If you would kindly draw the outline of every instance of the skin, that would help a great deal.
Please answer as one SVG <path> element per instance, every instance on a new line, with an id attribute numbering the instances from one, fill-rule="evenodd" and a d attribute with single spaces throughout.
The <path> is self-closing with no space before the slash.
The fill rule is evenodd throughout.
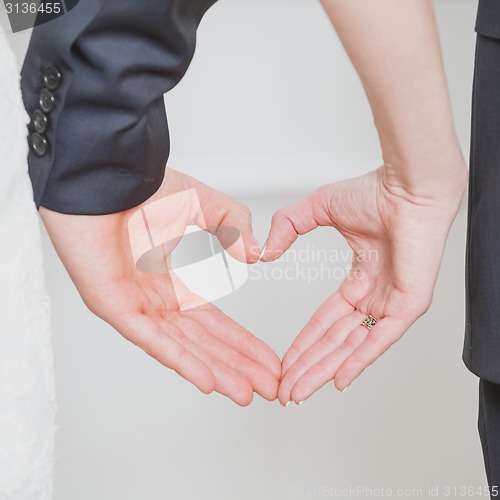
<path id="1" fill-rule="evenodd" d="M 42 207 L 40 213 L 56 250 L 88 308 L 94 313 L 115 328 L 123 337 L 132 342 L 165 366 L 175 371 L 206 394 L 215 391 L 226 396 L 239 405 L 246 406 L 252 401 L 254 392 L 269 400 L 276 400 L 281 366 L 280 360 L 270 347 L 255 337 L 209 302 L 195 308 L 181 308 L 180 301 L 187 303 L 196 298 L 186 290 L 182 298 L 175 293 L 172 278 L 168 273 L 146 273 L 138 270 L 132 257 L 127 222 L 140 208 L 158 199 L 190 189 L 195 188 L 207 227 L 231 226 L 240 230 L 243 240 L 245 255 L 236 253 L 232 256 L 251 263 L 258 260 L 260 250 L 252 235 L 250 211 L 238 202 L 190 177 L 169 169 L 160 190 L 143 205 L 121 213 L 102 216 L 78 216 L 61 214 Z M 179 223 L 178 214 L 163 214 L 167 224 Z M 184 227 L 191 222 L 184 220 Z"/>
<path id="2" fill-rule="evenodd" d="M 397 340 L 429 309 L 449 230 L 458 210 L 467 181 L 467 169 L 455 134 L 431 0 L 325 0 L 321 1 L 361 79 L 372 110 L 381 145 L 383 165 L 366 175 L 325 186 L 295 204 L 275 213 L 262 261 L 272 261 L 285 252 L 297 237 L 321 226 L 331 226 L 342 234 L 353 251 L 353 270 L 335 293 L 318 309 L 284 356 L 282 364 L 271 349 L 210 304 L 183 310 L 169 274 L 142 273 L 136 269 L 128 241 L 127 222 L 136 209 L 107 216 L 72 216 L 39 209 L 53 243 L 87 306 L 124 336 L 167 367 L 173 369 L 205 393 L 217 391 L 243 406 L 251 402 L 254 391 L 269 400 L 302 402 L 330 380 L 342 391 Z M 252 235 L 249 211 L 232 199 L 178 172 L 168 170 L 163 186 L 148 202 L 194 187 L 200 200 L 207 227 L 229 226 L 239 228 L 245 245 L 245 255 L 233 255 L 250 263 L 257 262 L 260 251 Z M 379 320 L 370 332 L 359 324 L 368 313 Z M 165 265 L 172 248 L 165 248 Z M 181 300 L 196 299 L 186 292 Z M 167 225 L 177 223 L 165 214 Z"/>
<path id="3" fill-rule="evenodd" d="M 448 233 L 459 206 L 459 196 L 451 200 L 439 199 L 416 203 L 391 192 L 385 183 L 383 167 L 363 176 L 322 187 L 303 200 L 276 213 L 273 219 L 264 260 L 272 260 L 287 250 L 296 238 L 320 226 L 332 226 L 343 235 L 353 252 L 352 271 L 338 289 L 316 312 L 294 341 L 282 360 L 282 378 L 279 390 L 279 401 L 284 404 L 291 400 L 297 403 L 305 400 L 325 384 L 335 379 L 335 386 L 342 391 L 409 329 L 429 308 Z M 368 313 L 378 319 L 378 323 L 369 331 L 360 323 Z"/>
<path id="4" fill-rule="evenodd" d="M 287 250 L 296 238 L 320 226 L 332 226 L 343 235 L 353 252 L 353 270 L 340 287 L 317 311 L 295 340 L 283 358 L 279 397 L 281 403 L 304 401 L 325 384 L 333 380 L 336 388 L 342 391 L 406 332 L 415 321 L 427 311 L 430 305 L 449 230 L 458 210 L 467 181 L 467 170 L 455 134 L 432 4 L 427 0 L 322 0 L 323 5 L 361 79 L 372 110 L 380 141 L 384 163 L 381 167 L 363 176 L 322 187 L 304 200 L 278 212 L 274 215 L 263 261 L 274 260 Z M 370 331 L 360 324 L 369 313 L 379 321 Z"/>

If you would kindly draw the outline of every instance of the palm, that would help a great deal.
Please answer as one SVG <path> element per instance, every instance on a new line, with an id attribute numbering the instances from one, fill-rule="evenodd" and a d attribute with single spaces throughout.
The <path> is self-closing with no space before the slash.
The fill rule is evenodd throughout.
<path id="1" fill-rule="evenodd" d="M 266 252 L 266 261 L 276 257 L 290 245 L 298 236 L 312 230 L 319 225 L 335 227 L 345 238 L 353 252 L 352 268 L 340 287 L 317 311 L 295 340 L 283 359 L 279 398 L 282 403 L 304 400 L 333 378 L 338 389 L 343 389 L 405 333 L 408 329 L 429 307 L 448 232 L 459 205 L 410 199 L 388 188 L 380 169 L 366 175 L 323 187 L 304 200 L 277 213 L 274 217 Z M 368 314 L 378 319 L 378 323 L 369 331 L 360 324 Z"/>
<path id="2" fill-rule="evenodd" d="M 380 170 L 332 188 L 329 212 L 332 225 L 340 231 L 353 251 L 353 261 L 350 276 L 342 284 L 339 291 L 346 301 L 361 311 L 369 313 L 377 318 L 398 317 L 412 322 L 430 306 L 433 288 L 437 275 L 447 234 L 454 215 L 442 211 L 436 206 L 417 205 L 388 192 L 378 178 Z"/>
<path id="3" fill-rule="evenodd" d="M 129 340 L 166 366 L 173 369 L 205 393 L 216 391 L 227 396 L 240 405 L 250 404 L 254 391 L 269 400 L 276 398 L 280 365 L 279 359 L 271 349 L 213 305 L 205 302 L 200 306 L 200 299 L 184 288 L 179 294 L 179 282 L 174 286 L 175 276 L 168 273 L 148 273 L 139 271 L 135 264 L 129 239 L 128 223 L 138 208 L 117 214 L 101 216 L 77 216 L 65 215 L 41 209 L 43 220 L 58 252 L 87 306 Z M 245 254 L 233 256 L 254 263 L 258 258 L 258 250 L 251 234 L 250 218 L 247 210 L 229 198 L 186 176 L 169 170 L 164 184 L 160 190 L 149 202 L 186 189 L 195 189 L 201 203 L 205 220 L 213 228 L 228 225 L 240 229 L 243 238 Z M 186 226 L 190 221 L 179 217 L 187 212 L 180 206 L 178 214 L 165 214 L 163 224 L 167 227 L 180 224 Z M 169 254 L 175 245 L 163 245 L 165 264 L 168 268 Z M 187 307 L 190 303 L 199 307 Z"/>

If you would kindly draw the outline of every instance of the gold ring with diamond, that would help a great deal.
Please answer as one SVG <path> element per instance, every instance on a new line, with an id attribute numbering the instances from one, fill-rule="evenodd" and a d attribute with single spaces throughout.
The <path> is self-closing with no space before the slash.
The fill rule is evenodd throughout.
<path id="1" fill-rule="evenodd" d="M 369 315 L 367 315 L 363 320 L 361 324 L 363 326 L 369 330 L 373 329 L 371 328 L 376 325 L 378 321 L 373 316 Z"/>

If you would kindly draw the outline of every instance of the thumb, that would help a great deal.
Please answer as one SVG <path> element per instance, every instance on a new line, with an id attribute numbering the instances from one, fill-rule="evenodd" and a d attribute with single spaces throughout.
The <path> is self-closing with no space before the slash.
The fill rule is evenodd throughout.
<path id="1" fill-rule="evenodd" d="M 329 200 L 327 186 L 320 188 L 305 198 L 287 207 L 281 209 L 273 215 L 269 234 L 261 260 L 267 262 L 275 260 L 282 256 L 299 236 L 307 233 L 315 229 L 319 226 L 331 225 L 331 220 L 328 214 Z"/>

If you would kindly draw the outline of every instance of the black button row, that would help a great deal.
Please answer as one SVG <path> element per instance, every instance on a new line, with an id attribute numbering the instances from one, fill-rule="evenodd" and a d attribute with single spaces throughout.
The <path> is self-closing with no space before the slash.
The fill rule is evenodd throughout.
<path id="1" fill-rule="evenodd" d="M 60 85 L 62 78 L 60 71 L 54 66 L 50 65 L 42 68 L 42 79 L 44 86 L 40 93 L 38 104 L 39 108 L 34 111 L 32 115 L 32 125 L 35 131 L 30 138 L 31 147 L 36 156 L 42 157 L 48 152 L 49 144 L 44 134 L 49 126 L 50 121 L 47 115 L 51 113 L 54 108 L 55 100 L 55 96 L 51 91 L 56 90 Z"/>

